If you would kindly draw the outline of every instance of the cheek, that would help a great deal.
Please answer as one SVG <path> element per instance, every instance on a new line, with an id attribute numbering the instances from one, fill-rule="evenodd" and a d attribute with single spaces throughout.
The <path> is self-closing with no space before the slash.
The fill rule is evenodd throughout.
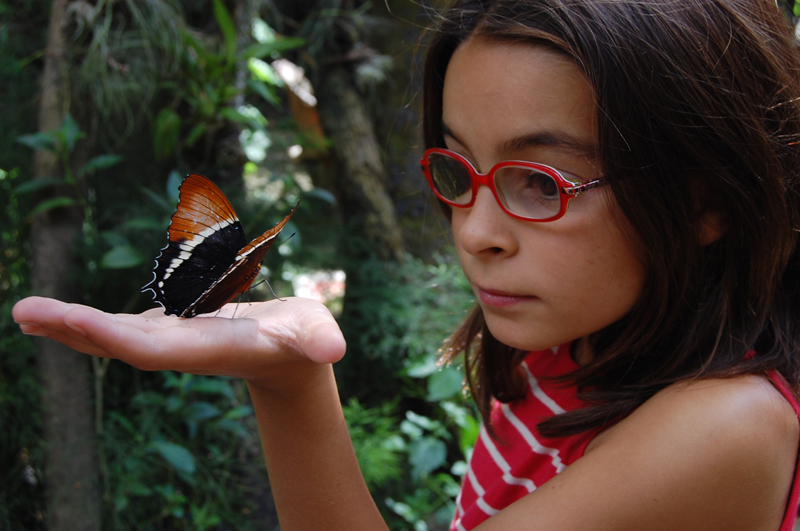
<path id="1" fill-rule="evenodd" d="M 569 275 L 572 279 L 572 287 L 569 291 L 571 306 L 598 330 L 615 322 L 629 312 L 639 299 L 643 290 L 646 272 L 636 253 L 618 227 L 604 224 L 600 229 L 587 234 L 581 245 L 573 253 L 574 265 L 571 269 Z M 569 266 L 565 262 L 564 271 Z"/>

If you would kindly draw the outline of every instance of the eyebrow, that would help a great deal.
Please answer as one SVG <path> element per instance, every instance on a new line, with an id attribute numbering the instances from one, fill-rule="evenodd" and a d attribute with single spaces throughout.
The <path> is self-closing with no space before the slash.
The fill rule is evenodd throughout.
<path id="1" fill-rule="evenodd" d="M 567 133 L 549 131 L 551 132 L 537 132 L 519 136 L 503 141 L 497 148 L 496 152 L 499 154 L 518 151 L 533 147 L 547 147 L 571 154 L 593 159 L 597 156 L 597 146 L 593 143 L 587 143 L 576 137 Z M 465 145 L 446 124 L 442 123 L 442 134 L 448 136 Z"/>

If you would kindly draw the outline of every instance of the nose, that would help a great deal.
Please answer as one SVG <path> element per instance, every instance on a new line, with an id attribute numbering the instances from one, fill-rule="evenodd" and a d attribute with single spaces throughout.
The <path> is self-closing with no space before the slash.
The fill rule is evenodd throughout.
<path id="1" fill-rule="evenodd" d="M 468 253 L 477 257 L 485 257 L 499 255 L 510 255 L 516 252 L 518 244 L 512 228 L 515 220 L 503 211 L 488 186 L 480 186 L 473 206 L 469 208 L 453 208 L 452 213 L 452 221 L 454 237 L 456 245 Z"/>

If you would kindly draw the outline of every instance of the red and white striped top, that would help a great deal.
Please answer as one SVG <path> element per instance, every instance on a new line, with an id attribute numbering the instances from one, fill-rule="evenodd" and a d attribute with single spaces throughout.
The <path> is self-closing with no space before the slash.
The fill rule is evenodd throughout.
<path id="1" fill-rule="evenodd" d="M 491 421 L 497 435 L 497 439 L 491 439 L 483 425 L 456 501 L 456 509 L 450 531 L 468 531 L 520 498 L 535 490 L 582 456 L 588 444 L 600 430 L 594 430 L 570 437 L 551 439 L 540 436 L 535 429 L 538 423 L 554 414 L 579 408 L 581 404 L 574 386 L 562 386 L 552 383 L 548 378 L 564 375 L 578 368 L 570 354 L 570 344 L 555 349 L 529 353 L 522 366 L 527 375 L 529 390 L 524 399 L 507 404 L 495 402 L 491 414 Z M 793 530 L 800 494 L 800 475 L 796 472 L 793 486 L 781 531 Z M 780 376 L 770 373 L 770 379 L 800 416 L 800 406 Z"/>

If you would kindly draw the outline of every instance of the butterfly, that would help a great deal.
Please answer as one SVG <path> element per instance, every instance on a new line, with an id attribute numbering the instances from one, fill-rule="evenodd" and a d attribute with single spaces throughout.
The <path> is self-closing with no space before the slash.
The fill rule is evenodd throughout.
<path id="1" fill-rule="evenodd" d="M 263 258 L 300 203 L 275 226 L 248 243 L 241 224 L 232 206 L 221 190 L 210 179 L 198 174 L 189 174 L 179 187 L 179 202 L 168 229 L 168 243 L 156 258 L 152 281 L 141 288 L 141 292 L 152 291 L 154 300 L 164 307 L 166 314 L 187 317 L 215 311 L 231 300 L 248 290 L 260 269 Z"/>

